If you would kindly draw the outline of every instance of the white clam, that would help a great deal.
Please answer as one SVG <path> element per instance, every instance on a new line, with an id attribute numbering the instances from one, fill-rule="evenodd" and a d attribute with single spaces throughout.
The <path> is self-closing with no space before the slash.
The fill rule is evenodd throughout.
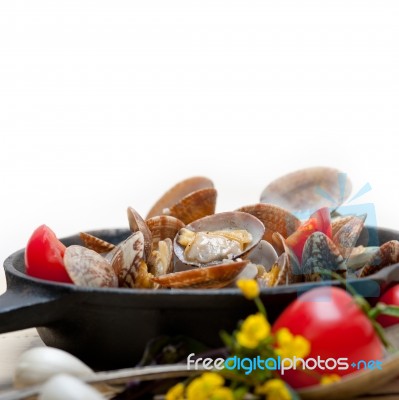
<path id="1" fill-rule="evenodd" d="M 40 395 L 38 396 L 38 400 L 105 400 L 104 396 L 92 387 L 84 383 L 77 378 L 66 374 L 59 374 L 48 380 L 43 386 Z"/>
<path id="2" fill-rule="evenodd" d="M 95 373 L 87 365 L 72 355 L 62 350 L 50 347 L 39 347 L 30 349 L 22 354 L 17 364 L 14 374 L 14 383 L 16 387 L 20 388 L 43 383 L 55 375 L 64 373 L 78 377 L 86 377 L 91 376 Z"/>

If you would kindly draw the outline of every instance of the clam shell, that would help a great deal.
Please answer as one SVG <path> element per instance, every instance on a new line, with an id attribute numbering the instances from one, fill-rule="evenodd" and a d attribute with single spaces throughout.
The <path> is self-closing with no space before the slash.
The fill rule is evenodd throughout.
<path id="1" fill-rule="evenodd" d="M 379 251 L 379 247 L 374 246 L 368 247 L 360 246 L 356 246 L 353 250 L 350 255 L 349 259 L 347 261 L 347 266 L 349 270 L 355 271 L 359 269 L 364 267 L 365 265 L 370 263 L 370 262 L 377 253 Z"/>
<path id="2" fill-rule="evenodd" d="M 168 237 L 164 240 L 158 242 L 159 246 L 159 249 L 153 251 L 149 261 L 148 266 L 149 272 L 155 276 L 158 276 L 171 273 L 173 272 L 173 255 L 174 257 L 173 248 L 173 242 Z M 160 253 L 162 251 L 166 251 L 166 262 L 163 258 Z"/>
<path id="3" fill-rule="evenodd" d="M 294 213 L 303 212 L 309 210 L 315 210 L 326 206 L 331 207 L 333 199 L 335 209 L 341 204 L 350 196 L 352 185 L 347 177 L 344 182 L 340 178 L 345 176 L 336 169 L 325 167 L 313 167 L 293 172 L 279 178 L 271 183 L 263 190 L 260 200 L 263 203 L 270 203 L 278 205 Z"/>
<path id="4" fill-rule="evenodd" d="M 203 177 L 192 177 L 178 183 L 165 193 L 154 205 L 151 209 L 146 217 L 148 219 L 158 215 L 162 215 L 164 210 L 165 209 L 169 209 L 189 194 L 202 189 L 210 188 L 214 187 L 213 183 L 209 178 Z"/>
<path id="5" fill-rule="evenodd" d="M 388 266 L 399 263 L 399 241 L 392 240 L 383 244 L 372 258 L 368 264 L 363 267 L 361 271 L 359 276 L 362 277 L 368 276 L 373 274 Z"/>
<path id="6" fill-rule="evenodd" d="M 339 230 L 354 217 L 351 215 L 347 215 L 349 216 L 342 216 L 334 218 L 331 222 L 332 228 L 332 237 L 334 237 Z"/>
<path id="7" fill-rule="evenodd" d="M 339 250 L 332 240 L 327 237 L 323 232 L 315 232 L 306 241 L 303 252 L 301 269 L 303 274 L 305 275 L 305 281 L 331 280 L 331 276 L 323 272 L 323 270 L 333 271 L 338 273 L 345 274 L 346 270 L 346 263 Z"/>
<path id="8" fill-rule="evenodd" d="M 285 254 L 288 256 L 287 263 L 290 273 L 290 283 L 298 283 L 303 282 L 303 275 L 300 263 L 296 255 L 287 244 L 283 236 L 277 232 L 273 236 L 273 240 L 277 247 L 281 250 L 280 255 Z"/>
<path id="9" fill-rule="evenodd" d="M 117 287 L 118 283 L 117 277 L 110 263 L 99 254 L 94 251 L 78 245 L 72 245 L 67 248 L 64 255 L 64 261 L 65 267 L 70 277 L 75 284 L 79 286 L 92 287 Z"/>
<path id="10" fill-rule="evenodd" d="M 271 243 L 272 243 L 272 236 L 274 232 L 278 232 L 285 238 L 292 234 L 301 225 L 301 221 L 290 212 L 278 206 L 271 204 L 258 203 L 258 204 L 251 205 L 242 207 L 237 210 L 238 211 L 249 213 L 259 219 L 265 225 L 265 232 L 263 239 Z"/>
<path id="11" fill-rule="evenodd" d="M 173 273 L 153 278 L 153 281 L 164 287 L 175 288 L 220 288 L 226 286 L 231 283 L 246 266 L 250 262 L 247 260 L 227 263 L 200 268 L 195 268 L 190 270 Z"/>
<path id="12" fill-rule="evenodd" d="M 262 239 L 255 248 L 251 251 L 247 257 L 252 263 L 256 264 L 261 265 L 268 271 L 276 261 L 278 258 L 278 256 L 272 245 L 268 242 Z"/>
<path id="13" fill-rule="evenodd" d="M 151 232 L 143 218 L 140 215 L 134 208 L 128 206 L 127 212 L 129 224 L 130 229 L 133 233 L 139 231 L 143 234 L 144 240 L 144 251 L 146 260 L 148 260 L 151 255 L 152 245 L 152 236 Z"/>
<path id="14" fill-rule="evenodd" d="M 269 273 L 267 272 L 262 276 L 258 279 L 258 281 L 261 287 L 272 287 L 286 285 L 293 283 L 292 273 L 287 254 L 283 253 L 278 258 L 272 267 L 278 267 L 279 269 L 277 278 L 273 284 L 271 285 L 268 278 Z"/>
<path id="15" fill-rule="evenodd" d="M 191 193 L 169 208 L 167 212 L 168 214 L 177 218 L 185 224 L 188 224 L 196 220 L 215 213 L 217 193 L 215 189 L 211 188 L 204 188 Z"/>
<path id="16" fill-rule="evenodd" d="M 155 216 L 145 221 L 151 233 L 152 237 L 152 243 L 154 248 L 156 248 L 159 241 L 167 239 L 171 239 L 172 241 L 181 228 L 182 228 L 186 225 L 182 221 L 172 216 L 161 215 L 159 216 Z"/>
<path id="17" fill-rule="evenodd" d="M 124 241 L 117 246 L 114 256 L 111 262 L 113 268 L 118 278 L 119 286 L 124 287 L 122 286 L 134 287 L 142 261 L 144 257 L 144 237 L 141 231 L 137 231 Z"/>
<path id="18" fill-rule="evenodd" d="M 202 232 L 222 230 L 227 230 L 244 229 L 251 233 L 252 237 L 252 240 L 241 253 L 232 258 L 234 259 L 245 256 L 247 254 L 254 248 L 255 248 L 262 238 L 265 230 L 263 223 L 253 216 L 247 213 L 235 211 L 236 212 L 229 212 L 219 213 L 199 219 L 186 226 L 186 228 L 194 232 Z M 207 264 L 203 264 L 196 262 L 186 261 L 184 257 L 184 247 L 177 242 L 178 235 L 174 240 L 174 251 L 179 260 L 185 264 L 187 264 L 202 267 L 200 266 L 219 264 L 221 261 L 215 261 Z"/>
<path id="19" fill-rule="evenodd" d="M 344 259 L 347 260 L 356 244 L 361 233 L 363 229 L 366 216 L 365 215 L 357 217 L 352 217 L 344 224 L 341 227 L 335 234 L 332 239 L 334 243 L 335 243 Z"/>
<path id="20" fill-rule="evenodd" d="M 96 237 L 90 234 L 83 232 L 82 231 L 79 235 L 85 247 L 98 253 L 106 253 L 112 251 L 115 247 L 115 245 L 105 241 L 105 240 Z"/>
<path id="21" fill-rule="evenodd" d="M 239 280 L 240 279 L 255 279 L 259 272 L 257 265 L 254 265 L 256 264 L 250 262 L 244 268 L 237 276 L 235 279 L 235 282 Z M 237 286 L 234 283 L 233 282 L 233 287 Z"/>

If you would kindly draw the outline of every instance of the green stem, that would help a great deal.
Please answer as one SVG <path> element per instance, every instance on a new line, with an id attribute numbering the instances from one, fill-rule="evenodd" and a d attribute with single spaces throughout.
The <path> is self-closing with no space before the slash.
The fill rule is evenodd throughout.
<path id="1" fill-rule="evenodd" d="M 381 314 L 395 317 L 399 318 L 399 306 L 392 305 L 388 305 L 384 303 L 378 303 L 375 307 L 370 310 L 369 314 L 370 318 L 375 319 Z"/>
<path id="2" fill-rule="evenodd" d="M 259 297 L 256 297 L 254 300 L 255 303 L 260 313 L 262 313 L 266 318 L 267 320 L 267 313 L 263 303 Z"/>

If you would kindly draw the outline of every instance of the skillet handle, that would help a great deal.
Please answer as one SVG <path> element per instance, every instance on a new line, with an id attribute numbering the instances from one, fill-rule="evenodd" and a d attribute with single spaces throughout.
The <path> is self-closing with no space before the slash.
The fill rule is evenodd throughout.
<path id="1" fill-rule="evenodd" d="M 9 288 L 4 294 L 0 296 L 0 333 L 8 332 L 23 329 L 46 325 L 57 320 L 60 316 L 57 304 L 62 296 L 56 294 L 43 291 L 32 291 L 27 288 L 22 288 L 18 292 L 14 289 Z"/>

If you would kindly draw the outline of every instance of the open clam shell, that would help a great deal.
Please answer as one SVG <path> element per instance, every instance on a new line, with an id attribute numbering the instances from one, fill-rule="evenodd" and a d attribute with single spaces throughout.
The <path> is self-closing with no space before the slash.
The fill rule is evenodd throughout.
<path id="1" fill-rule="evenodd" d="M 149 272 L 155 276 L 158 276 L 171 273 L 173 272 L 173 255 L 174 257 L 173 248 L 173 241 L 169 238 L 167 238 L 158 242 L 157 249 L 153 251 L 149 260 L 148 264 L 148 268 Z"/>
<path id="2" fill-rule="evenodd" d="M 241 272 L 249 262 L 247 259 L 243 261 L 233 261 L 216 265 L 188 270 L 160 276 L 152 278 L 154 282 L 164 287 L 175 288 L 220 288 L 229 285 Z"/>
<path id="3" fill-rule="evenodd" d="M 134 233 L 139 231 L 143 234 L 144 242 L 144 251 L 146 260 L 148 260 L 151 255 L 152 245 L 152 236 L 151 232 L 143 218 L 140 215 L 134 208 L 128 206 L 127 212 L 130 230 Z"/>
<path id="4" fill-rule="evenodd" d="M 79 286 L 92 287 L 118 287 L 118 279 L 110 263 L 99 254 L 94 251 L 78 245 L 72 245 L 67 248 L 64 255 L 64 265 L 70 277 L 75 284 Z"/>
<path id="5" fill-rule="evenodd" d="M 271 204 L 258 203 L 258 204 L 240 207 L 237 211 L 249 213 L 259 219 L 265 225 L 265 231 L 263 239 L 271 243 L 272 243 L 272 236 L 274 232 L 278 232 L 285 238 L 294 233 L 301 223 L 299 219 L 290 212 L 278 206 Z"/>
<path id="6" fill-rule="evenodd" d="M 231 287 L 236 287 L 236 282 L 241 279 L 255 279 L 259 272 L 258 266 L 253 263 L 249 262 L 244 268 L 236 277 L 233 282 L 228 286 Z"/>
<path id="7" fill-rule="evenodd" d="M 365 247 L 361 245 L 356 247 L 355 247 L 351 253 L 349 259 L 348 257 L 347 264 L 348 270 L 356 271 L 362 268 L 367 264 L 369 264 L 379 251 L 379 247 L 376 246 Z"/>
<path id="8" fill-rule="evenodd" d="M 274 263 L 278 260 L 278 256 L 273 246 L 269 242 L 265 240 L 261 240 L 253 250 L 249 254 L 247 257 L 253 264 L 260 265 L 264 267 L 266 271 L 269 271 Z"/>
<path id="9" fill-rule="evenodd" d="M 146 217 L 146 220 L 155 216 L 164 214 L 164 210 L 169 209 L 179 202 L 184 198 L 190 194 L 199 190 L 203 189 L 214 188 L 213 182 L 208 178 L 199 176 L 200 177 L 192 177 L 184 180 L 180 182 L 175 185 L 162 196 L 154 205 L 151 209 Z"/>
<path id="10" fill-rule="evenodd" d="M 268 185 L 263 191 L 260 198 L 261 203 L 270 203 L 278 205 L 294 213 L 302 212 L 319 209 L 326 206 L 337 208 L 349 197 L 352 187 L 351 183 L 347 177 L 336 169 L 325 167 L 313 167 L 293 172 L 279 178 Z"/>
<path id="11" fill-rule="evenodd" d="M 287 261 L 286 259 L 288 270 L 290 273 L 289 278 L 290 276 L 290 283 L 298 283 L 303 282 L 303 276 L 301 266 L 299 260 L 295 254 L 287 244 L 283 236 L 276 231 L 273 235 L 273 241 L 276 247 L 280 249 L 279 255 L 285 254 L 287 257 Z"/>
<path id="12" fill-rule="evenodd" d="M 116 251 L 111 262 L 113 268 L 118 278 L 120 288 L 121 287 L 134 287 L 144 258 L 144 237 L 141 231 L 137 231 L 124 241 L 117 246 Z"/>
<path id="13" fill-rule="evenodd" d="M 204 188 L 191 193 L 183 198 L 164 212 L 167 214 L 176 217 L 186 224 L 190 223 L 196 220 L 215 213 L 217 193 L 214 188 Z"/>
<path id="14" fill-rule="evenodd" d="M 288 255 L 285 253 L 281 254 L 273 265 L 270 271 L 266 272 L 259 279 L 258 277 L 258 282 L 261 287 L 272 287 L 286 285 L 290 284 L 294 282 L 293 277 L 292 271 L 289 260 Z"/>
<path id="15" fill-rule="evenodd" d="M 98 253 L 107 253 L 111 251 L 115 248 L 115 245 L 108 242 L 102 239 L 96 237 L 90 234 L 83 232 L 82 231 L 79 235 L 85 247 Z"/>
<path id="16" fill-rule="evenodd" d="M 304 247 L 303 252 L 301 269 L 303 274 L 305 275 L 305 281 L 311 281 L 330 280 L 331 276 L 324 271 L 332 271 L 344 275 L 346 274 L 346 264 L 344 259 L 339 250 L 332 240 L 322 232 L 314 232 L 307 240 Z"/>
<path id="17" fill-rule="evenodd" d="M 154 248 L 157 248 L 158 242 L 163 240 L 168 239 L 174 240 L 174 238 L 181 228 L 182 228 L 186 225 L 182 221 L 172 216 L 161 215 L 159 216 L 155 216 L 145 221 L 151 233 L 152 237 L 152 243 Z"/>
<path id="18" fill-rule="evenodd" d="M 368 276 L 373 274 L 388 266 L 399 263 L 399 241 L 395 240 L 391 240 L 381 245 L 379 249 L 371 259 L 362 269 L 359 276 L 362 277 Z"/>
<path id="19" fill-rule="evenodd" d="M 239 212 L 229 212 L 219 213 L 199 219 L 188 225 L 184 228 L 196 233 L 201 232 L 211 232 L 223 230 L 245 230 L 249 232 L 252 238 L 251 242 L 247 244 L 243 251 L 233 256 L 232 259 L 241 258 L 247 254 L 259 243 L 263 236 L 265 229 L 263 223 L 255 217 L 247 213 Z M 185 248 L 178 242 L 178 234 L 174 240 L 174 250 L 175 254 L 182 263 L 200 267 L 211 265 L 219 264 L 222 260 L 217 260 L 207 263 L 203 263 L 190 260 L 191 261 L 186 260 L 184 252 Z"/>
<path id="20" fill-rule="evenodd" d="M 336 217 L 331 220 L 332 230 L 332 237 L 334 237 L 339 230 L 353 218 L 353 215 L 349 215 L 345 216 L 342 216 Z"/>
<path id="21" fill-rule="evenodd" d="M 350 256 L 352 251 L 356 244 L 363 229 L 366 217 L 367 216 L 363 215 L 358 217 L 354 216 L 347 220 L 333 236 L 333 242 L 335 243 L 344 259 L 347 260 Z"/>

